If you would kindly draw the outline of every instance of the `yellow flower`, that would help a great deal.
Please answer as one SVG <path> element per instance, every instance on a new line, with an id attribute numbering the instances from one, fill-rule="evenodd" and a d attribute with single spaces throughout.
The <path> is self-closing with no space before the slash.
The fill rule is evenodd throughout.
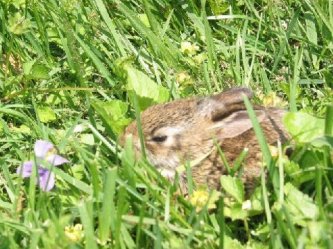
<path id="1" fill-rule="evenodd" d="M 269 145 L 269 149 L 272 157 L 275 158 L 277 158 L 279 154 L 278 149 L 276 146 Z"/>
<path id="2" fill-rule="evenodd" d="M 285 106 L 286 103 L 284 102 L 282 98 L 278 97 L 275 92 L 272 91 L 266 95 L 262 95 L 261 98 L 265 107 L 281 107 Z"/>
<path id="3" fill-rule="evenodd" d="M 206 189 L 199 189 L 195 191 L 194 191 L 192 195 L 193 196 L 190 196 L 189 200 L 192 205 L 196 207 L 196 211 L 198 212 L 201 211 L 206 205 L 208 210 L 217 208 L 216 207 L 215 202 L 217 201 L 220 195 L 220 193 L 215 190 L 214 189 L 211 193 Z"/>
<path id="4" fill-rule="evenodd" d="M 79 242 L 84 236 L 83 232 L 83 228 L 82 224 L 77 224 L 74 226 L 66 226 L 65 229 L 65 234 L 68 239 L 73 242 Z"/>
<path id="5" fill-rule="evenodd" d="M 199 47 L 197 45 L 193 44 L 192 43 L 188 41 L 183 41 L 185 42 L 181 42 L 181 49 L 180 49 L 183 54 L 191 56 L 196 54 L 199 49 Z"/>
<path id="6" fill-rule="evenodd" d="M 193 59 L 195 63 L 200 64 L 204 61 L 206 60 L 206 55 L 204 53 L 200 53 L 200 54 L 194 56 Z"/>
<path id="7" fill-rule="evenodd" d="M 176 80 L 178 84 L 182 85 L 187 84 L 191 84 L 192 82 L 191 76 L 186 72 L 181 72 L 176 75 Z"/>

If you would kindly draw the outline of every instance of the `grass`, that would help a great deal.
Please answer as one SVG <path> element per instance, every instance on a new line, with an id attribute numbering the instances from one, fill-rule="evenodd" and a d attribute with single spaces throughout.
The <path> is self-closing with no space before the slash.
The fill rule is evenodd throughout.
<path id="1" fill-rule="evenodd" d="M 333 135 L 332 89 L 333 85 L 333 4 L 332 0 L 310 1 L 265 0 L 223 1 L 161 1 L 111 1 L 95 0 L 27 1 L 13 0 L 0 3 L 0 204 L 0 248 L 270 248 L 333 248 L 333 165 L 332 161 Z M 146 160 L 135 162 L 133 151 L 127 145 L 122 152 L 116 139 L 126 125 L 138 115 L 138 110 L 158 102 L 195 95 L 207 95 L 232 86 L 248 86 L 254 90 L 256 103 L 282 104 L 291 111 L 285 123 L 293 138 L 294 152 L 289 159 L 285 157 L 282 145 L 275 156 L 271 155 L 254 117 L 253 123 L 262 147 L 269 176 L 262 174 L 261 185 L 246 201 L 242 184 L 236 176 L 224 177 L 223 194 L 198 192 L 206 202 L 199 209 L 191 196 L 187 198 L 177 195 L 177 182 L 169 183 Z M 55 143 L 59 154 L 69 159 L 70 163 L 51 169 L 56 175 L 56 186 L 51 192 L 43 192 L 35 185 L 37 177 L 23 179 L 16 174 L 16 170 L 23 162 L 33 158 L 33 145 L 38 138 Z M 250 115 L 252 106 L 246 101 Z"/>

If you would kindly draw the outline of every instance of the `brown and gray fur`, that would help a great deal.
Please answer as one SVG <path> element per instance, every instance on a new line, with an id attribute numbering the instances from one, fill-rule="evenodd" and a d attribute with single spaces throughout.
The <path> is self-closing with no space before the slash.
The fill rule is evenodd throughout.
<path id="1" fill-rule="evenodd" d="M 192 168 L 192 174 L 194 181 L 197 185 L 207 185 L 211 188 L 219 188 L 220 176 L 227 173 L 215 144 L 219 144 L 231 166 L 245 147 L 249 150 L 245 160 L 242 178 L 248 189 L 252 189 L 261 172 L 260 164 L 262 160 L 259 145 L 243 102 L 243 96 L 252 97 L 252 92 L 246 88 L 233 88 L 219 94 L 207 97 L 178 100 L 164 104 L 160 104 L 150 107 L 141 114 L 141 119 L 147 157 L 152 164 L 166 177 L 171 179 L 175 176 L 176 168 L 186 162 L 202 158 L 197 165 Z M 262 129 L 265 134 L 268 144 L 275 145 L 279 139 L 283 143 L 287 139 L 287 135 L 282 125 L 282 118 L 285 113 L 284 110 L 271 108 L 267 109 L 256 105 L 254 108 Z M 126 129 L 121 141 L 125 140 L 127 136 L 132 135 L 134 147 L 139 156 L 141 149 L 137 128 L 137 124 L 134 120 Z M 181 178 L 184 182 L 185 173 Z"/>

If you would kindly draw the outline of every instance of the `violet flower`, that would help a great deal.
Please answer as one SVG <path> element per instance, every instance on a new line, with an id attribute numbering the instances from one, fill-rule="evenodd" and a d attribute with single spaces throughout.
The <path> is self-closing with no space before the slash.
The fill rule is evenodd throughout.
<path id="1" fill-rule="evenodd" d="M 37 140 L 34 146 L 34 151 L 36 159 L 37 170 L 39 187 L 44 191 L 50 191 L 54 187 L 55 183 L 55 174 L 42 165 L 46 162 L 53 166 L 58 166 L 68 162 L 68 160 L 56 154 L 56 150 L 53 144 L 47 141 L 43 140 Z M 17 169 L 17 173 L 24 178 L 31 176 L 34 165 L 34 161 L 26 161 Z"/>

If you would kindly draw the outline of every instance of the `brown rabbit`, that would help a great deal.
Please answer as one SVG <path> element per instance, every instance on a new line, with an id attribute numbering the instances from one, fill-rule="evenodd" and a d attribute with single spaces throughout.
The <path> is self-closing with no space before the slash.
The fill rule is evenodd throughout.
<path id="1" fill-rule="evenodd" d="M 150 107 L 141 114 L 142 126 L 147 157 L 152 164 L 166 177 L 171 179 L 175 176 L 177 167 L 187 162 L 197 162 L 192 168 L 193 181 L 198 185 L 207 185 L 211 188 L 218 188 L 220 184 L 220 176 L 227 173 L 216 147 L 216 141 L 220 146 L 231 166 L 245 147 L 249 150 L 245 160 L 242 178 L 248 190 L 252 189 L 261 171 L 260 163 L 262 159 L 259 145 L 243 102 L 243 95 L 252 98 L 252 92 L 246 88 L 233 88 L 219 94 L 208 97 L 178 100 L 164 104 L 160 104 Z M 286 140 L 287 135 L 282 125 L 282 117 L 286 111 L 279 109 L 266 109 L 259 106 L 254 107 L 259 122 L 265 134 L 268 143 L 274 145 L 279 139 L 282 143 Z M 135 151 L 140 155 L 141 149 L 136 120 L 126 128 L 121 140 L 123 142 L 127 136 L 132 135 Z M 182 189 L 186 191 L 185 172 L 180 176 Z"/>

